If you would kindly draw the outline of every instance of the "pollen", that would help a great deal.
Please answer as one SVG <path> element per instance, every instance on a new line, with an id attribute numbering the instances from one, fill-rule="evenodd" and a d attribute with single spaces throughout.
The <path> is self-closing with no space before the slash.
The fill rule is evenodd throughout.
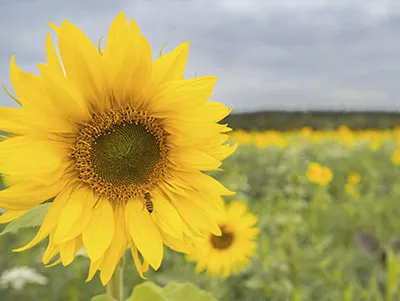
<path id="1" fill-rule="evenodd" d="M 165 177 L 167 165 L 167 153 L 166 140 L 167 134 L 163 129 L 159 120 L 148 115 L 146 111 L 133 108 L 128 106 L 117 109 L 113 109 L 108 112 L 100 114 L 93 114 L 91 120 L 80 128 L 71 156 L 74 160 L 75 170 L 78 174 L 78 179 L 89 186 L 97 193 L 113 202 L 124 203 L 133 198 L 142 197 L 146 192 L 151 190 L 157 183 Z"/>

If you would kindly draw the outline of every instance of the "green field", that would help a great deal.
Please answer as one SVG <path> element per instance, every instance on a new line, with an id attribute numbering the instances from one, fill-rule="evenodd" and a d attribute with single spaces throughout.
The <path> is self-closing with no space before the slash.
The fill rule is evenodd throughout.
<path id="1" fill-rule="evenodd" d="M 242 143 L 237 152 L 224 162 L 224 172 L 212 173 L 230 189 L 237 191 L 235 196 L 227 200 L 238 199 L 247 203 L 251 211 L 258 215 L 261 232 L 258 249 L 251 265 L 239 275 L 234 275 L 225 280 L 209 277 L 206 273 L 194 274 L 194 263 L 188 263 L 183 255 L 167 251 L 159 272 L 147 272 L 148 279 L 165 286 L 172 281 L 185 282 L 189 281 L 210 292 L 220 301 L 311 300 L 325 301 L 350 300 L 400 300 L 400 263 L 389 251 L 389 264 L 383 266 L 376 257 L 369 255 L 358 247 L 354 238 L 356 231 L 374 232 L 385 244 L 400 235 L 400 186 L 399 181 L 400 167 L 392 163 L 391 154 L 397 147 L 397 133 L 392 132 L 371 134 L 351 133 L 351 144 L 344 133 L 308 134 L 304 132 L 287 135 L 275 134 L 288 143 L 280 146 L 269 143 L 254 145 L 254 136 L 249 143 Z M 91 283 L 85 283 L 88 267 L 88 260 L 81 256 L 66 268 L 60 266 L 45 268 L 40 261 L 45 247 L 45 243 L 22 253 L 11 253 L 12 249 L 21 246 L 31 239 L 34 233 L 33 229 L 26 229 L 14 234 L 0 235 L 0 272 L 19 265 L 31 266 L 48 279 L 48 285 L 28 284 L 20 291 L 4 286 L 0 288 L 0 299 L 5 301 L 16 300 L 86 300 L 105 291 L 96 275 Z M 306 176 L 307 167 L 312 161 L 331 168 L 334 176 L 332 182 L 326 186 L 310 183 Z M 126 295 L 130 293 L 134 284 L 142 283 L 130 258 L 128 255 L 125 276 Z M 345 187 L 350 171 L 356 171 L 360 176 L 360 182 L 354 186 L 359 195 L 346 192 Z M 379 145 L 371 149 L 371 140 L 374 136 Z M 268 141 L 270 133 L 264 135 Z"/>

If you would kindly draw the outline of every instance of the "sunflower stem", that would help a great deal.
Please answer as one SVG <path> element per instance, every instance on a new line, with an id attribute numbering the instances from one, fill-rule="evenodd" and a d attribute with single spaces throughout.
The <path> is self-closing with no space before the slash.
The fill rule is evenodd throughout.
<path id="1" fill-rule="evenodd" d="M 124 283 L 124 278 L 123 276 L 125 259 L 123 255 L 111 279 L 107 285 L 107 294 L 112 297 L 117 301 L 122 301 L 123 299 L 124 291 L 123 293 Z"/>

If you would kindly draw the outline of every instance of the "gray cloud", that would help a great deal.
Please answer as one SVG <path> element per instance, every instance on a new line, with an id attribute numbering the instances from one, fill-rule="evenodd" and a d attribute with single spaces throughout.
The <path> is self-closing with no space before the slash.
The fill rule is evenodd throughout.
<path id="1" fill-rule="evenodd" d="M 213 98 L 239 110 L 274 109 L 297 109 L 400 110 L 398 79 L 400 75 L 400 44 L 398 37 L 400 30 L 400 6 L 397 1 L 373 0 L 351 1 L 329 0 L 313 1 L 235 0 L 171 1 L 165 0 L 127 1 L 77 1 L 19 0 L 0 2 L 0 38 L 2 42 L 0 49 L 0 80 L 9 86 L 9 59 L 16 53 L 18 65 L 25 70 L 36 73 L 36 63 L 45 60 L 45 37 L 48 30 L 47 22 L 60 24 L 63 19 L 67 19 L 81 27 L 94 42 L 107 31 L 110 22 L 119 11 L 124 10 L 127 16 L 136 20 L 144 35 L 148 37 L 156 56 L 160 47 L 167 41 L 166 52 L 184 41 L 191 41 L 191 47 L 186 74 L 191 77 L 196 72 L 200 75 L 214 74 L 220 76 Z M 4 95 L 0 95 L 0 105 L 12 105 L 11 101 Z"/>

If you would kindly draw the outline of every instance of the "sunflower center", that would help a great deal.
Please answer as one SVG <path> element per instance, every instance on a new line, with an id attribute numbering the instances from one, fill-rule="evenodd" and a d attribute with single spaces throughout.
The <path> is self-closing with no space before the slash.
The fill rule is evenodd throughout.
<path id="1" fill-rule="evenodd" d="M 94 141 L 91 156 L 91 161 L 93 164 L 94 170 L 98 176 L 108 182 L 118 185 L 141 183 L 145 183 L 154 167 L 160 159 L 160 148 L 154 136 L 147 132 L 144 127 L 140 125 L 128 124 L 123 123 L 115 126 L 100 136 Z"/>
<path id="2" fill-rule="evenodd" d="M 225 226 L 220 226 L 220 227 L 222 234 L 221 236 L 211 235 L 210 241 L 214 248 L 219 249 L 226 249 L 230 247 L 233 242 L 234 238 L 234 234 L 231 232 L 227 231 L 227 227 Z"/>
<path id="3" fill-rule="evenodd" d="M 144 111 L 127 106 L 98 115 L 94 114 L 92 120 L 82 126 L 77 137 L 72 156 L 75 162 L 75 169 L 78 173 L 78 178 L 83 182 L 89 185 L 94 191 L 115 202 L 125 202 L 132 198 L 141 197 L 164 177 L 166 169 L 166 155 L 167 151 L 165 141 L 167 135 L 161 126 L 158 120 L 150 116 Z"/>

